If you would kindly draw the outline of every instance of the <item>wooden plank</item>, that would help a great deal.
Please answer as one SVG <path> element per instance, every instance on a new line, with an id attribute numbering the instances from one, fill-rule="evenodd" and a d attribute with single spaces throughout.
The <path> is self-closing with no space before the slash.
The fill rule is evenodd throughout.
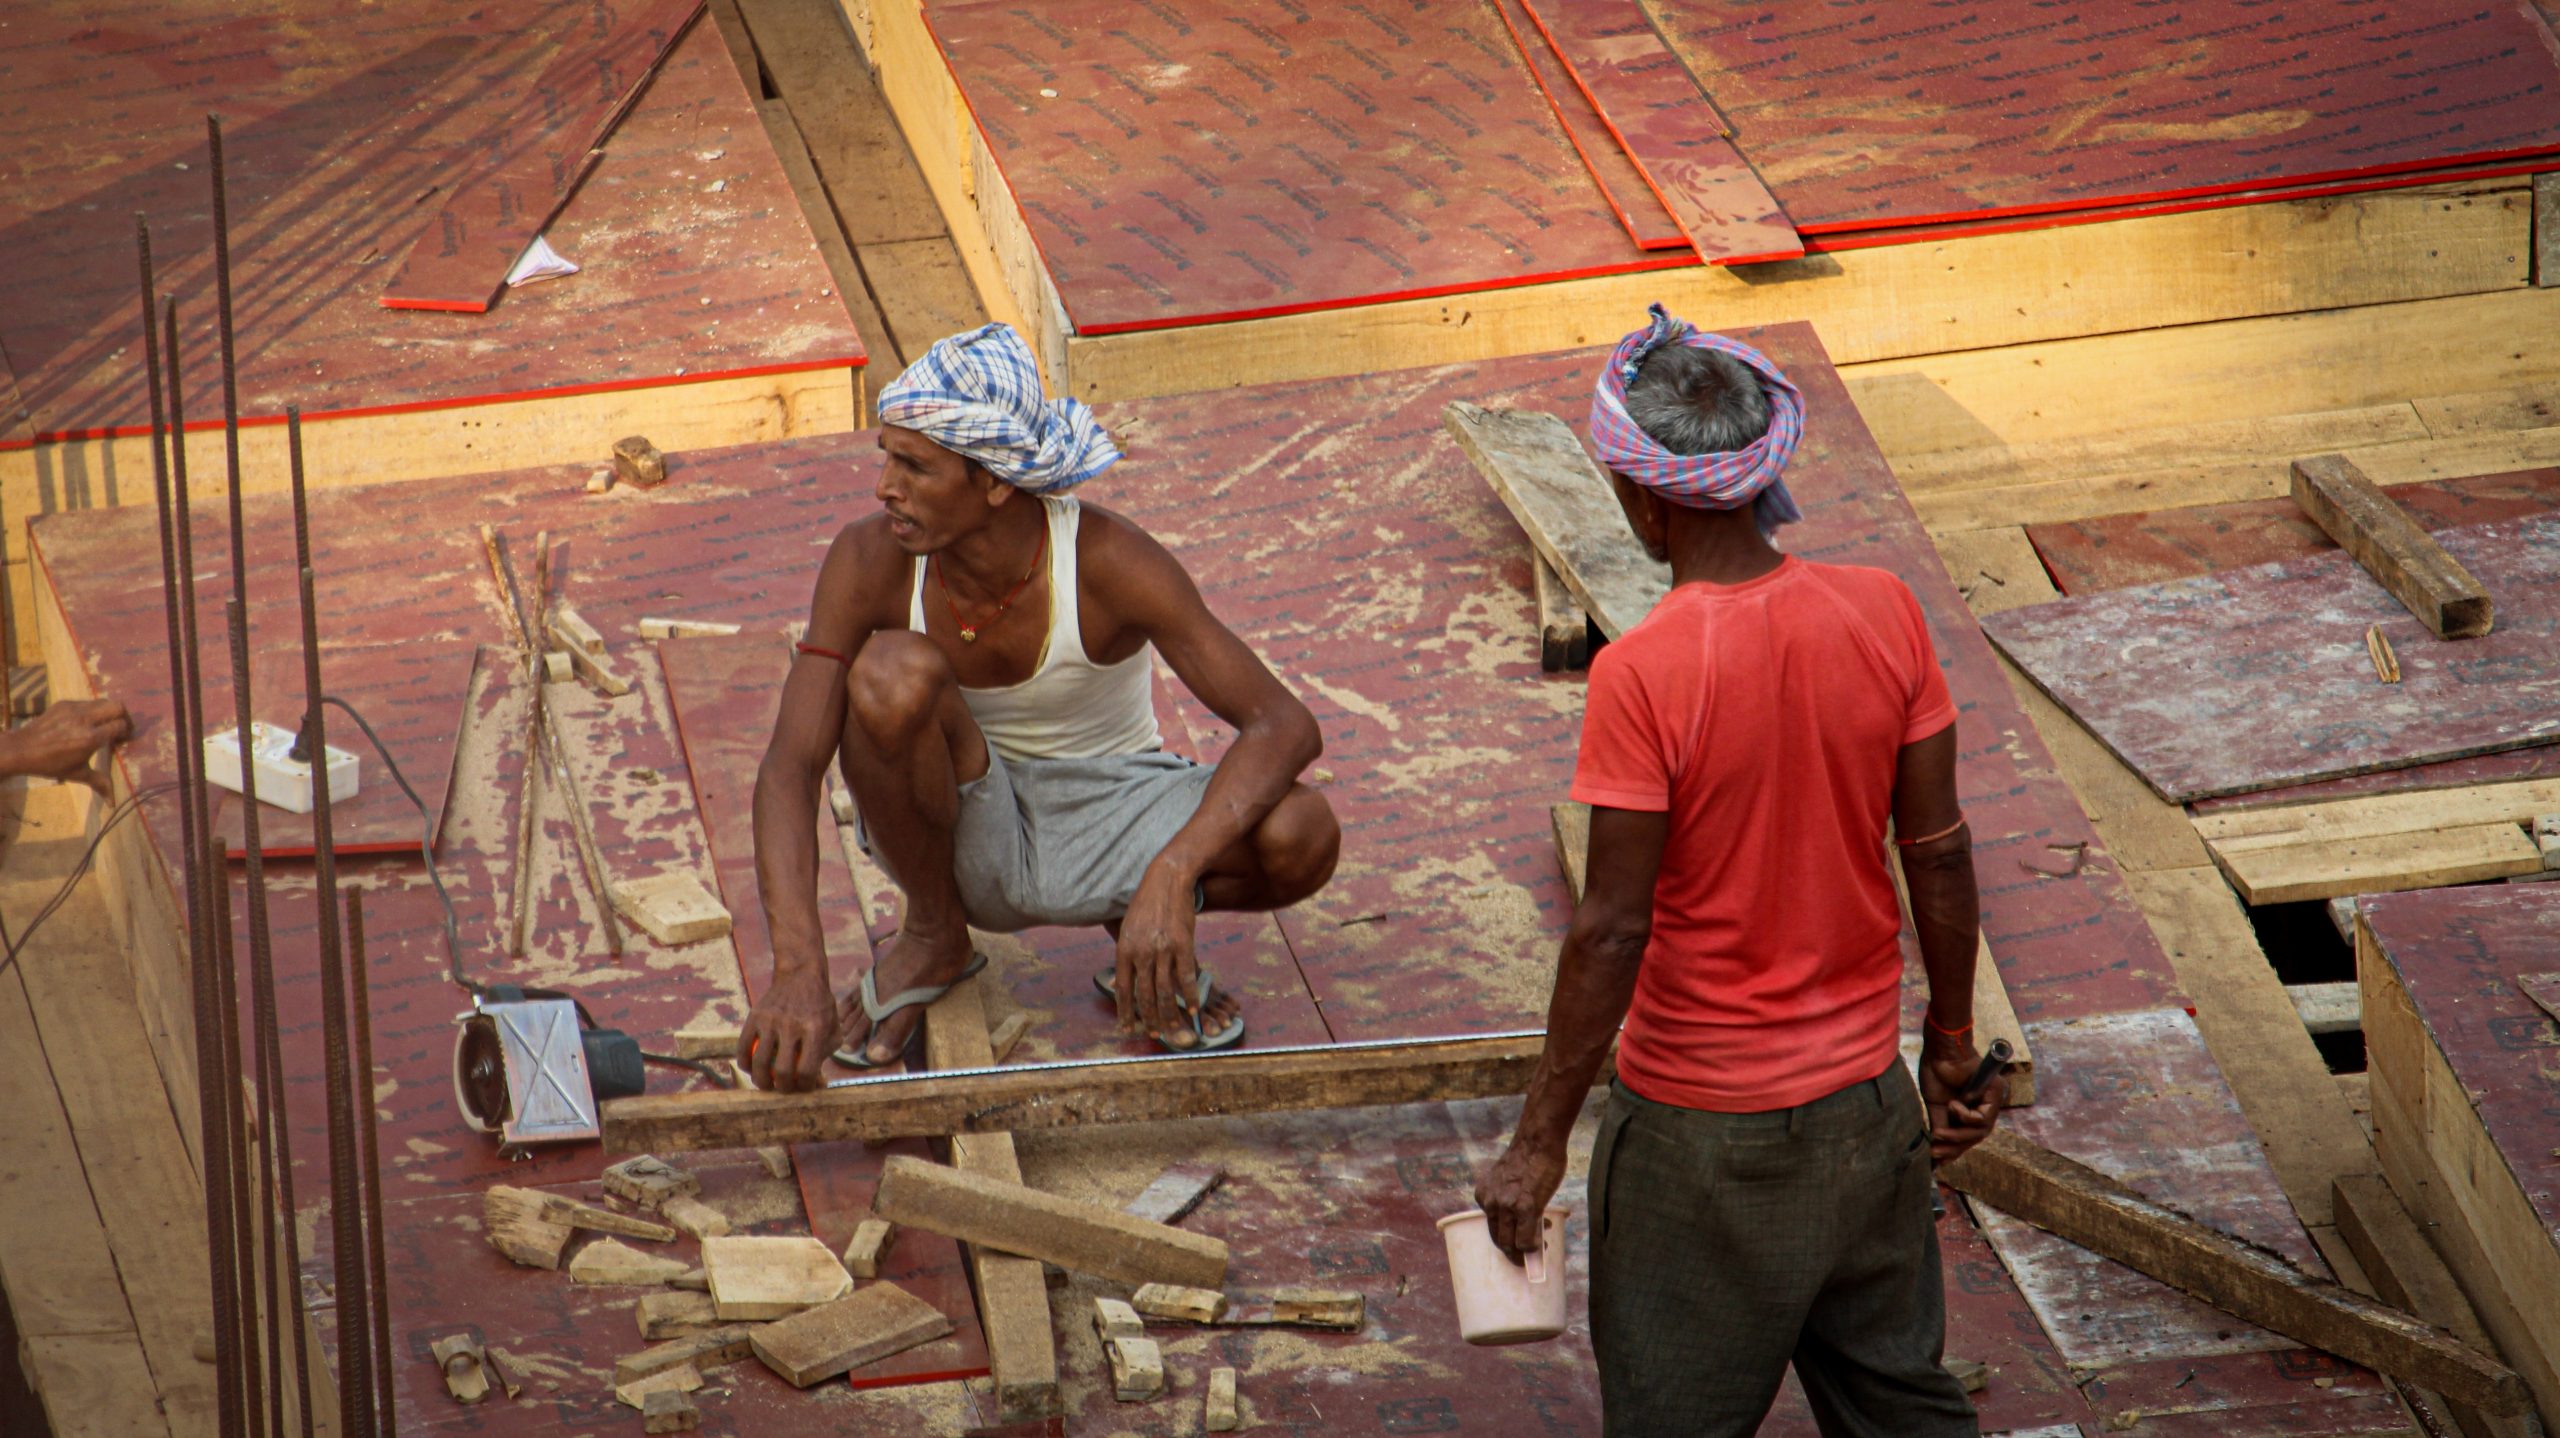
<path id="1" fill-rule="evenodd" d="M 2337 1179 L 2375 1172 L 2375 1159 L 2358 1124 L 2263 952 L 2248 917 L 2229 888 L 2210 866 L 2127 874 L 2129 887 L 2151 924 L 2195 1013 L 2196 1024 L 2293 1207 L 2306 1227 L 2317 1229 L 2334 1222 L 2331 1191 Z"/>
<path id="2" fill-rule="evenodd" d="M 702 1264 L 719 1319 L 724 1322 L 778 1319 L 844 1297 L 853 1287 L 852 1279 L 836 1255 L 817 1239 L 803 1235 L 759 1236 L 725 1235 L 701 1241 Z"/>
<path id="3" fill-rule="evenodd" d="M 2532 281 L 2538 287 L 2560 287 L 2560 172 L 2543 172 L 2533 176 Z"/>
<path id="4" fill-rule="evenodd" d="M 1094 1124 L 1491 1097 L 1523 1093 L 1543 1047 L 1543 1036 L 1387 1043 L 1292 1052 L 1252 1052 L 1048 1066 L 957 1079 L 926 1075 L 857 1083 L 800 1095 L 735 1091 L 672 1093 L 609 1101 L 604 1107 L 604 1142 L 608 1152 L 671 1152 L 836 1139 L 880 1139 L 1011 1132 Z"/>
<path id="5" fill-rule="evenodd" d="M 953 1321 L 930 1304 L 887 1281 L 868 1283 L 859 1293 L 754 1329 L 749 1337 L 755 1354 L 769 1369 L 800 1389 L 951 1333 Z"/>
<path id="6" fill-rule="evenodd" d="M 2332 453 L 2296 460 L 2291 467 L 2292 496 L 2303 511 L 2439 637 L 2456 640 L 2488 633 L 2494 624 L 2494 602 L 2479 582 L 2346 456 Z"/>
<path id="7" fill-rule="evenodd" d="M 1669 566 L 1650 558 L 1639 545 L 1607 479 L 1565 421 L 1544 412 L 1488 409 L 1455 401 L 1444 412 L 1444 424 L 1593 623 L 1614 638 L 1641 620 L 1669 589 Z"/>
<path id="8" fill-rule="evenodd" d="M 2532 1402 L 2523 1382 L 2512 1370 L 2471 1348 L 2446 1331 L 2299 1270 L 2263 1249 L 2224 1235 L 2158 1205 L 2084 1165 L 2000 1129 L 1960 1159 L 1941 1168 L 1941 1177 L 1960 1191 L 2258 1325 L 2395 1377 L 2407 1378 L 2488 1412 L 2519 1413 Z"/>
<path id="9" fill-rule="evenodd" d="M 2319 802 L 2212 812 L 2195 817 L 2197 836 L 2216 848 L 2232 852 L 2435 830 L 2496 822 L 2528 824 L 2540 814 L 2560 812 L 2560 779 L 2532 779 L 2455 788 L 2323 800 Z"/>
<path id="10" fill-rule="evenodd" d="M 6 1114 L 6 1143 L 0 1143 L 0 1271 L 20 1333 L 28 1335 L 126 1334 L 130 1343 L 135 1326 L 55 1083 L 19 976 L 0 973 L 0 1114 Z"/>
<path id="11" fill-rule="evenodd" d="M 1552 565 L 1541 554 L 1532 553 L 1534 595 L 1539 619 L 1541 666 L 1547 673 L 1587 668 L 1590 654 L 1590 621 L 1566 589 Z"/>
<path id="12" fill-rule="evenodd" d="M 2338 1230 L 2370 1282 L 2374 1296 L 2438 1325 L 2481 1352 L 2497 1351 L 2455 1278 L 2380 1173 L 2340 1177 L 2333 1191 Z M 2465 1405 L 2442 1404 L 2467 1438 L 2526 1438 L 2541 1431 L 2529 1415 L 2485 1415 Z"/>
<path id="13" fill-rule="evenodd" d="M 2250 904 L 2257 905 L 2446 886 L 2542 871 L 2541 852 L 2521 825 L 2501 821 L 2427 832 L 2405 833 L 2279 847 L 2211 848 L 2216 861 Z"/>
<path id="14" fill-rule="evenodd" d="M 677 1234 L 670 1226 L 580 1202 L 555 1192 L 495 1184 L 483 1192 L 484 1216 L 504 1210 L 519 1210 L 540 1221 L 576 1229 L 637 1238 L 653 1242 L 671 1242 Z"/>
<path id="15" fill-rule="evenodd" d="M 2354 981 L 2338 981 L 2284 986 L 2307 1032 L 2316 1035 L 2353 1032 L 2360 1027 L 2358 994 Z"/>
<path id="16" fill-rule="evenodd" d="M 763 65 L 790 109 L 853 245 L 933 237 L 945 233 L 945 226 L 922 173 L 857 48 L 840 11 L 827 0 L 737 0 Z"/>
<path id="17" fill-rule="evenodd" d="M 671 1340 L 617 1360 L 612 1382 L 622 1386 L 662 1372 L 684 1367 L 707 1369 L 743 1360 L 752 1354 L 752 1337 L 758 1325 L 741 1323 Z"/>
<path id="18" fill-rule="evenodd" d="M 1001 1423 L 1041 1419 L 1061 1410 L 1055 1344 L 1044 1272 L 1038 1260 L 989 1249 L 973 1241 L 964 1247 L 978 1295 L 980 1324 L 987 1348 Z M 935 1069 L 991 1068 L 996 1063 L 985 1015 L 982 978 L 972 977 L 955 986 L 925 1011 L 927 1061 Z M 1021 1183 L 1022 1175 L 1013 1138 L 1009 1133 L 985 1133 L 952 1145 L 952 1164 L 964 1172 L 1002 1182 Z M 1003 953 L 1019 943 L 1009 940 L 990 946 Z"/>
<path id="19" fill-rule="evenodd" d="M 870 356 L 864 373 L 873 391 L 904 369 L 904 360 L 896 350 L 888 326 L 870 292 L 854 252 L 787 104 L 778 98 L 758 101 L 758 110 L 792 190 L 810 224 L 821 257 Z M 713 13 L 734 12 L 734 0 L 713 0 Z M 866 405 L 861 422 L 869 421 Z"/>
<path id="20" fill-rule="evenodd" d="M 1591 814 L 1591 807 L 1575 800 L 1551 806 L 1551 821 L 1556 852 L 1569 896 L 1577 906 L 1580 902 L 1586 886 Z"/>
<path id="21" fill-rule="evenodd" d="M 1070 1201 L 1026 1187 L 897 1155 L 887 1159 L 873 1206 L 892 1222 L 1047 1261 L 1072 1271 L 1132 1283 L 1169 1282 L 1214 1289 L 1223 1285 L 1228 1262 L 1228 1246 L 1220 1240 L 1141 1220 L 1113 1209 Z"/>
<path id="22" fill-rule="evenodd" d="M 2066 474 L 2081 478 L 2248 465 L 2284 474 L 2295 455 L 2358 449 L 2401 441 L 2424 441 L 2435 434 L 2413 402 L 2397 400 L 2342 409 L 2145 426 L 2126 432 L 2075 434 L 2003 444 L 1987 433 L 1924 425 L 1914 437 L 1921 444 L 1939 438 L 1956 440 L 1956 448 L 1893 455 L 1895 474 L 1909 493 L 2016 486 Z"/>
<path id="23" fill-rule="evenodd" d="M 52 1438 L 169 1438 L 170 1428 L 151 1406 L 152 1380 L 141 1348 L 129 1334 L 25 1334 L 21 1338 L 18 1360 L 29 1386 L 44 1404 Z"/>
<path id="24" fill-rule="evenodd" d="M 911 362 L 939 339 L 988 324 L 988 308 L 975 289 L 952 241 L 946 234 L 917 239 L 863 242 L 856 247 L 856 255 L 898 352 Z"/>
<path id="25" fill-rule="evenodd" d="M 2183 808 L 2165 801 L 2003 657 L 1999 662 L 2015 694 L 2111 857 L 2125 870 L 2185 868 L 2210 862 Z M 1932 537 L 1945 564 L 1974 614 L 1985 615 L 2056 600 L 2061 597 L 2022 527 L 2013 526 Z"/>

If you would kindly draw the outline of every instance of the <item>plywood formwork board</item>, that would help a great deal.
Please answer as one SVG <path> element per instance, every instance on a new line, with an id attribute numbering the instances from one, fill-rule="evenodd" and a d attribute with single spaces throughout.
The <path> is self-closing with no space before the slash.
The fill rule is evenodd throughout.
<path id="1" fill-rule="evenodd" d="M 2452 195 L 2395 191 L 2109 221 L 2027 234 L 1988 235 L 1813 255 L 1736 272 L 1707 266 L 1365 305 L 1353 310 L 1116 335 L 1060 337 L 1069 390 L 1084 399 L 1129 398 L 1607 344 L 1641 323 L 1646 305 L 1658 300 L 1691 322 L 1719 331 L 1799 319 L 1813 323 L 1839 363 L 1933 364 L 1918 357 L 2154 331 L 2231 320 L 2497 292 L 2523 293 L 2524 190 L 2505 186 Z M 2122 402 L 2117 394 L 2171 381 L 2111 371 L 2083 387 L 2021 367 L 2032 386 L 2018 400 L 2090 421 Z M 2253 376 L 2251 393 L 2199 392 L 2200 414 L 2243 404 L 2283 410 L 2285 393 L 2337 381 L 2280 372 Z M 2479 346 L 2473 329 L 2456 364 L 2473 371 L 2524 346 Z M 2258 359 L 2225 337 L 2206 370 Z M 2028 289 L 2050 300 L 2025 307 L 1990 300 Z M 2231 266 L 2197 267 L 2196 253 L 2238 256 Z M 2117 429 L 2143 422 L 2129 404 Z M 2201 349 L 2214 345 L 2210 334 L 2181 341 Z M 1877 424 L 1889 453 L 1899 437 Z M 2075 403 L 2051 404 L 2057 384 Z M 2449 333 L 2428 348 L 2451 350 Z"/>
<path id="2" fill-rule="evenodd" d="M 1540 31 L 1520 0 L 1499 0 L 1495 7 L 1567 139 L 1582 160 L 1604 200 L 1639 249 L 1688 249 L 1689 239 L 1644 172 L 1627 153 L 1588 94 Z"/>
<path id="3" fill-rule="evenodd" d="M 26 1335 L 122 1334 L 133 1343 L 134 1322 L 54 1079 L 21 980 L 11 974 L 0 982 L 0 1029 L 8 1040 L 0 1046 L 0 1083 L 9 1116 L 10 1140 L 0 1151 L 0 1206 L 5 1206 L 8 1221 L 0 1226 L 0 1281 L 5 1281 L 16 1326 Z"/>
<path id="4" fill-rule="evenodd" d="M 2514 599 L 2505 632 L 2457 642 L 2434 640 L 2342 553 L 2086 597 L 1991 617 L 1983 627 L 2008 656 L 2168 798 L 2184 801 L 2529 746 L 2560 738 L 2560 725 L 2541 696 L 2560 689 L 2560 675 L 2549 671 L 2553 595 L 2560 595 L 2560 518 L 2469 526 L 2439 535 L 2449 552 Z M 2401 655 L 2404 683 L 2378 687 L 2365 655 L 2364 633 L 2378 625 Z"/>
<path id="5" fill-rule="evenodd" d="M 18 1356 L 25 1379 L 44 1404 L 52 1438 L 169 1438 L 168 1422 L 150 1408 L 151 1378 L 141 1350 L 129 1337 L 105 1334 L 49 1335 L 24 1334 Z"/>
<path id="6" fill-rule="evenodd" d="M 0 241 L 5 345 L 38 441 L 146 425 L 131 216 L 150 215 L 160 292 L 179 301 L 191 424 L 218 426 L 204 114 L 224 110 L 243 414 L 271 426 L 295 403 L 310 417 L 393 412 L 578 392 L 859 365 L 863 353 L 839 303 L 819 295 L 823 270 L 746 91 L 712 26 L 689 29 L 615 134 L 596 173 L 545 234 L 551 246 L 584 267 L 578 275 L 514 289 L 486 316 L 390 312 L 379 307 L 380 275 L 436 217 L 413 200 L 457 179 L 456 152 L 506 150 L 517 122 L 510 101 L 582 34 L 593 7 L 536 0 L 515 43 L 499 44 L 463 0 L 440 0 L 387 16 L 302 0 L 227 19 L 149 11 L 147 44 L 100 45 L 87 6 L 52 0 L 16 10 L 23 69 L 0 107 L 31 163 Z"/>
<path id="7" fill-rule="evenodd" d="M 2498 1340 L 2526 1374 L 2546 1415 L 2560 1413 L 2560 1393 L 2548 1381 L 2560 1364 L 2560 1206 L 2549 1177 L 2560 1162 L 2560 1127 L 2552 1119 L 2552 1021 L 2513 984 L 2512 975 L 2546 966 L 2560 933 L 2560 894 L 2537 888 L 2439 891 L 2377 897 L 2359 906 L 2358 961 L 2379 1131 L 2405 1124 L 2400 1141 L 2421 1148 L 2434 1174 L 2415 1173 L 2385 1144 L 2385 1164 L 2397 1188 L 2430 1175 L 2440 1187 L 2437 1222 L 2461 1225 L 2495 1273 L 2494 1291 L 2449 1251 Z"/>
<path id="8" fill-rule="evenodd" d="M 860 378 L 867 392 L 892 379 L 904 367 L 877 306 L 870 293 L 835 209 L 787 105 L 779 99 L 760 100 L 758 108 L 794 194 L 808 218 L 837 295 L 843 296 L 853 322 L 865 341 L 868 361 Z M 733 12 L 729 0 L 712 0 L 714 16 Z M 868 423 L 867 404 L 861 421 Z"/>

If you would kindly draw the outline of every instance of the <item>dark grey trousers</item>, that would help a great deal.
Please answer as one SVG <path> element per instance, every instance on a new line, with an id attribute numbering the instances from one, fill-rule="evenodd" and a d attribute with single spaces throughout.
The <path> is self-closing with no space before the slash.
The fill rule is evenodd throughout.
<path id="1" fill-rule="evenodd" d="M 1604 1433 L 1614 1438 L 1743 1438 L 1759 1428 L 1792 1361 L 1825 1438 L 1936 1438 L 1979 1433 L 1971 1402 L 1941 1365 L 1944 1315 L 1939 1249 L 1931 1211 L 1932 1176 L 1922 1105 L 1905 1068 L 1897 1061 L 1880 1075 L 1794 1109 L 1751 1114 L 1705 1112 L 1655 1103 L 1616 1086 L 1601 1125 L 1590 1171 L 1591 1321 L 1604 1405 Z"/>

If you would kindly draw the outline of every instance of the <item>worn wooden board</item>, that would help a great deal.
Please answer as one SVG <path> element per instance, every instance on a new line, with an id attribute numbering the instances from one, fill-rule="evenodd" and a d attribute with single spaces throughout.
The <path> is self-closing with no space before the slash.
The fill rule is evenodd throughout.
<path id="1" fill-rule="evenodd" d="M 1606 478 L 1568 424 L 1554 415 L 1531 410 L 1493 410 L 1457 401 L 1444 412 L 1447 429 L 1507 506 L 1543 559 L 1589 618 L 1614 638 L 1641 620 L 1669 588 L 1669 566 L 1643 552 Z"/>
<path id="2" fill-rule="evenodd" d="M 2423 830 L 2281 846 L 2211 846 L 2217 864 L 2249 903 L 2258 905 L 2447 886 L 2542 872 L 2540 849 L 2518 823 L 2503 819 L 2481 823 L 2444 825 Z"/>
<path id="3" fill-rule="evenodd" d="M 2436 641 L 2345 554 L 2329 554 L 2012 611 L 1984 620 L 1984 630 L 2018 666 L 2167 798 L 2183 801 L 2555 742 L 2560 730 L 2560 519 L 2467 526 L 2438 535 L 2449 553 L 2513 601 L 2501 630 L 2472 641 Z M 2362 636 L 2379 625 L 2400 656 L 2405 681 L 2393 687 L 2374 684 Z"/>
<path id="4" fill-rule="evenodd" d="M 1728 129 L 1699 83 L 1662 41 L 1638 0 L 1525 0 L 1537 29 L 1559 56 L 1624 153 L 1637 165 L 1650 189 L 1677 220 L 1699 257 L 1711 263 L 1746 263 L 1800 257 L 1806 248 L 1775 198 L 1728 135 Z"/>
<path id="5" fill-rule="evenodd" d="M 2468 638 L 2489 632 L 2495 620 L 2492 596 L 2344 454 L 2328 454 L 2296 460 L 2292 467 L 2292 497 L 2304 512 L 2440 638 Z"/>

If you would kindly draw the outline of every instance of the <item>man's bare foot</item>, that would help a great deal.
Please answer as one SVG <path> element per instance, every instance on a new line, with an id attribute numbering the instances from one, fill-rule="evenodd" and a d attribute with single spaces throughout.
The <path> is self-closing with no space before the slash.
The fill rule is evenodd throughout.
<path id="1" fill-rule="evenodd" d="M 1241 1007 L 1237 1000 L 1222 988 L 1213 985 L 1208 1002 L 1201 1013 L 1198 1035 L 1186 1023 L 1154 1036 L 1169 1049 L 1188 1050 L 1200 1046 L 1200 1035 L 1215 1036 L 1227 1030 L 1241 1014 Z"/>
<path id="2" fill-rule="evenodd" d="M 873 990 L 883 1004 L 910 988 L 944 985 L 954 982 L 968 966 L 972 951 L 965 928 L 946 941 L 901 930 L 875 958 Z M 892 1014 L 875 1030 L 862 1010 L 859 988 L 841 1001 L 843 1033 L 864 1036 L 863 1057 L 874 1066 L 896 1063 L 924 1016 L 925 1005 L 915 1005 Z"/>

